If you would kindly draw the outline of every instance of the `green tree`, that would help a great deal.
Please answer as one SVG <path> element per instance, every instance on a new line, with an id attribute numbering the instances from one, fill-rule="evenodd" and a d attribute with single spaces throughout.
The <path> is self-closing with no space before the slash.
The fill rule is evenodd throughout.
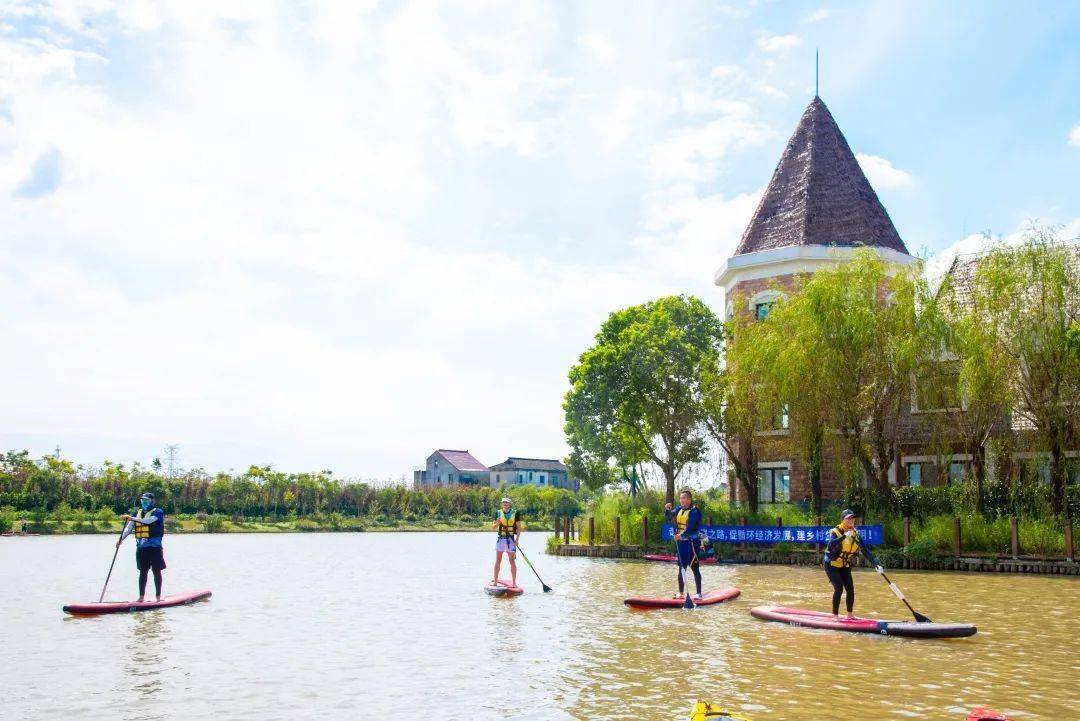
<path id="1" fill-rule="evenodd" d="M 723 367 L 718 363 L 704 368 L 702 374 L 703 423 L 708 433 L 719 443 L 732 467 L 736 482 L 741 485 L 749 511 L 754 514 L 758 511 L 759 497 L 757 475 L 758 444 L 757 433 L 767 428 L 770 415 L 770 402 L 766 400 L 769 389 L 759 369 L 760 327 L 748 314 L 738 313 L 726 324 Z"/>
<path id="2" fill-rule="evenodd" d="M 618 466 L 632 467 L 644 455 L 664 474 L 667 499 L 674 502 L 676 477 L 687 464 L 702 460 L 706 451 L 702 428 L 701 382 L 703 369 L 716 366 L 723 327 L 707 305 L 694 297 L 672 296 L 613 312 L 599 330 L 593 346 L 584 352 L 569 374 L 571 388 L 564 403 L 568 441 L 572 449 Z"/>
<path id="3" fill-rule="evenodd" d="M 998 246 L 978 261 L 973 287 L 975 296 L 985 309 L 991 337 L 986 343 L 993 347 L 991 360 L 1009 359 L 1008 400 L 1015 414 L 1032 427 L 1050 456 L 1051 506 L 1055 515 L 1064 512 L 1067 477 L 1065 451 L 1077 442 L 1080 419 L 1080 357 L 1076 350 L 1076 329 L 1080 323 L 1080 254 L 1076 242 L 1063 243 L 1048 228 L 1032 227 L 1019 247 Z"/>

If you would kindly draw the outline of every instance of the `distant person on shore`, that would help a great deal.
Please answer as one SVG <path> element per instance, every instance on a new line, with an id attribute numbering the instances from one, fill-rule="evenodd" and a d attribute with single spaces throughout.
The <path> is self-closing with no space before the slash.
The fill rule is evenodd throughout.
<path id="1" fill-rule="evenodd" d="M 669 503 L 665 505 L 665 515 L 669 523 L 674 523 L 677 558 L 679 568 L 678 579 L 679 596 L 685 594 L 684 577 L 685 569 L 690 568 L 694 575 L 697 597 L 702 596 L 702 578 L 700 570 L 700 559 L 702 551 L 701 541 L 699 535 L 702 519 L 701 511 L 694 505 L 691 490 L 685 489 L 680 492 L 680 506 L 676 509 Z"/>
<path id="2" fill-rule="evenodd" d="M 497 531 L 496 556 L 494 567 L 493 583 L 498 583 L 502 557 L 505 552 L 509 562 L 511 573 L 511 585 L 516 586 L 516 559 L 517 545 L 521 530 L 521 520 L 516 510 L 511 509 L 511 499 L 505 496 L 501 501 L 499 509 L 492 524 L 492 528 Z"/>
<path id="3" fill-rule="evenodd" d="M 832 606 L 832 615 L 839 619 L 839 607 L 841 596 L 846 591 L 846 609 L 848 618 L 853 618 L 853 613 L 855 594 L 851 568 L 857 556 L 861 554 L 874 566 L 880 568 L 869 549 L 864 543 L 856 528 L 856 515 L 851 509 L 845 509 L 841 514 L 841 522 L 835 527 L 830 529 L 823 562 L 827 576 L 833 587 Z"/>
<path id="4" fill-rule="evenodd" d="M 121 520 L 126 521 L 127 525 L 117 543 L 117 548 L 127 536 L 134 533 L 136 540 L 136 564 L 139 571 L 139 591 L 138 602 L 144 602 L 149 570 L 153 570 L 156 598 L 159 602 L 162 597 L 162 572 L 166 567 L 163 552 L 162 540 L 165 529 L 164 525 L 165 515 L 163 510 L 154 506 L 154 495 L 146 491 L 140 498 L 141 508 L 136 511 L 134 515 L 125 514 L 121 516 Z"/>

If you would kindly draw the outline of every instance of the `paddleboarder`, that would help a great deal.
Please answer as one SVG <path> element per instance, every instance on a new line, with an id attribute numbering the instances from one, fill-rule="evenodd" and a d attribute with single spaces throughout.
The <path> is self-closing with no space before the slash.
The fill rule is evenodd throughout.
<path id="1" fill-rule="evenodd" d="M 668 522 L 675 524 L 675 534 L 677 561 L 679 567 L 678 580 L 679 595 L 684 595 L 684 570 L 690 568 L 694 575 L 697 597 L 702 596 L 702 578 L 699 566 L 702 549 L 699 535 L 702 517 L 700 510 L 694 505 L 692 493 L 689 489 L 682 489 L 679 499 L 680 503 L 678 510 L 669 503 L 665 505 L 665 514 Z"/>
<path id="2" fill-rule="evenodd" d="M 847 618 L 854 618 L 853 613 L 855 594 L 851 568 L 857 556 L 861 554 L 881 573 L 882 569 L 877 563 L 869 549 L 863 542 L 856 528 L 856 514 L 850 509 L 842 510 L 840 523 L 829 531 L 823 563 L 828 578 L 834 589 L 832 599 L 832 613 L 835 618 L 839 618 L 839 605 L 841 596 L 846 593 Z"/>
<path id="3" fill-rule="evenodd" d="M 144 602 L 149 571 L 153 572 L 156 598 L 159 602 L 162 597 L 162 572 L 166 567 L 163 552 L 162 540 L 165 529 L 164 521 L 165 517 L 164 511 L 154 505 L 154 495 L 148 491 L 140 497 L 140 507 L 134 515 L 124 514 L 120 520 L 128 522 L 117 544 L 118 548 L 125 538 L 133 532 L 136 538 L 136 564 L 139 571 L 139 591 L 138 602 Z"/>
<path id="4" fill-rule="evenodd" d="M 500 504 L 500 509 L 496 514 L 491 527 L 497 531 L 496 556 L 494 567 L 493 584 L 498 582 L 503 554 L 505 553 L 509 561 L 511 572 L 511 585 L 516 587 L 516 557 L 518 540 L 521 532 L 521 519 L 516 510 L 512 509 L 511 498 L 503 497 Z"/>

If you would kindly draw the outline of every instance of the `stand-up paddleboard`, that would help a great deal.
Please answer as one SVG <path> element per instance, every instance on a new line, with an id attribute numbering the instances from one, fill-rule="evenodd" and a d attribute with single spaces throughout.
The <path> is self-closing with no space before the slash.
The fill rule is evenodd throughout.
<path id="1" fill-rule="evenodd" d="M 211 591 L 207 589 L 164 597 L 161 601 L 150 601 L 146 602 L 126 601 L 76 604 L 63 605 L 63 612 L 78 615 L 95 615 L 113 613 L 123 613 L 153 610 L 191 604 L 211 597 Z"/>
<path id="2" fill-rule="evenodd" d="M 492 596 L 503 597 L 517 596 L 523 593 L 524 589 L 501 579 L 495 582 L 489 581 L 484 587 L 485 592 Z"/>
<path id="3" fill-rule="evenodd" d="M 633 608 L 682 608 L 685 602 L 685 595 L 664 597 L 656 597 L 638 596 L 625 599 L 624 603 Z M 739 588 L 721 588 L 708 591 L 701 596 L 690 595 L 695 606 L 706 606 L 733 599 L 739 596 L 741 592 Z"/>
<path id="4" fill-rule="evenodd" d="M 849 619 L 844 617 L 837 619 L 828 613 L 818 611 L 772 606 L 759 606 L 751 609 L 751 614 L 758 619 L 787 623 L 791 625 L 820 629 L 916 638 L 953 638 L 973 636 L 977 630 L 974 625 L 946 623 L 919 623 L 911 621 L 886 621 L 857 617 Z"/>
<path id="5" fill-rule="evenodd" d="M 1012 721 L 1007 716 L 983 707 L 977 707 L 972 710 L 966 721 Z"/>
<path id="6" fill-rule="evenodd" d="M 642 559 L 650 561 L 674 563 L 677 559 L 676 555 L 668 554 L 643 554 Z M 706 565 L 716 564 L 717 562 L 716 557 L 708 556 L 710 557 L 699 558 L 699 563 Z"/>

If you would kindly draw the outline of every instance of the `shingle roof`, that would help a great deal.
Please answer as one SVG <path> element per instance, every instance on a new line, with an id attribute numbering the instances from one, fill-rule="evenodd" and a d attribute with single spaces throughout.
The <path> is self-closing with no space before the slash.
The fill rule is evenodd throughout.
<path id="1" fill-rule="evenodd" d="M 479 472 L 486 471 L 489 469 L 466 450 L 460 450 L 438 449 L 436 452 L 443 456 L 456 470 L 466 472 L 470 471 Z"/>
<path id="2" fill-rule="evenodd" d="M 554 459 L 534 459 L 528 458 L 508 457 L 506 461 L 492 466 L 490 470 L 495 471 L 506 471 L 519 470 L 567 472 L 565 465 L 559 461 Z"/>
<path id="3" fill-rule="evenodd" d="M 816 96 L 806 109 L 785 149 L 766 190 L 736 250 L 737 255 L 783 247 L 812 245 L 884 247 L 906 254 L 907 250 L 888 215 L 868 181 L 830 112 L 822 100 Z"/>

